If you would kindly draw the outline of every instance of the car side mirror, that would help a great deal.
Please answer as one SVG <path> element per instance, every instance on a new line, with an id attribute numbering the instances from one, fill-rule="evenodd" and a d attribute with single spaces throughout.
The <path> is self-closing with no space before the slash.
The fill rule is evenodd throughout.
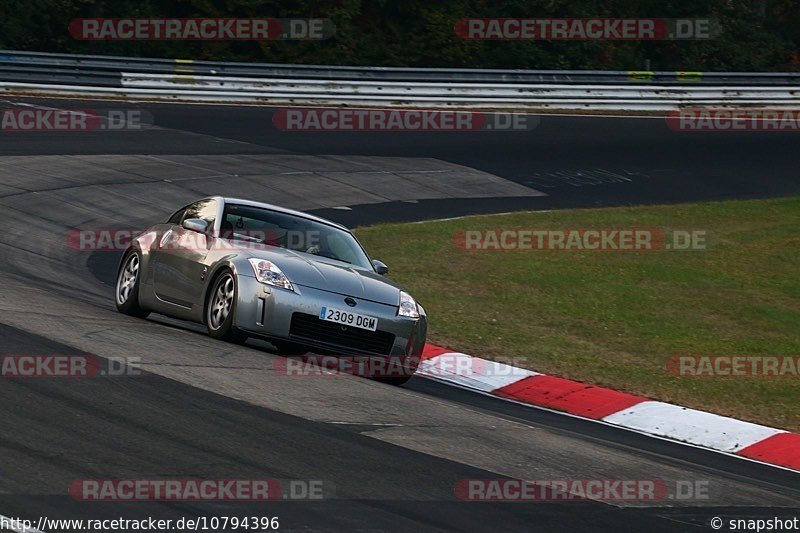
<path id="1" fill-rule="evenodd" d="M 386 264 L 381 261 L 376 259 L 377 260 L 372 260 L 372 264 L 375 270 L 378 274 L 383 275 L 387 274 L 389 272 L 389 268 Z"/>
<path id="2" fill-rule="evenodd" d="M 196 232 L 205 234 L 207 231 L 209 226 L 207 222 L 201 219 L 187 219 L 182 222 L 182 227 L 188 230 Z"/>

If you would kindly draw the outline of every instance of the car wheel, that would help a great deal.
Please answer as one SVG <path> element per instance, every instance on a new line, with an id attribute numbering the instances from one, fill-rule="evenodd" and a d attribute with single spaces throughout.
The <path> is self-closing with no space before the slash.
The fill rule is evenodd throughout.
<path id="1" fill-rule="evenodd" d="M 118 273 L 117 280 L 115 287 L 115 302 L 118 311 L 124 314 L 136 317 L 143 318 L 147 317 L 150 313 L 139 305 L 139 297 L 141 256 L 137 250 L 131 250 L 125 255 Z"/>
<path id="2" fill-rule="evenodd" d="M 234 318 L 237 305 L 238 296 L 235 278 L 232 272 L 226 269 L 216 278 L 208 295 L 205 313 L 205 322 L 209 335 L 213 338 L 230 342 L 241 343 L 246 342 L 247 336 L 238 331 L 234 324 Z"/>

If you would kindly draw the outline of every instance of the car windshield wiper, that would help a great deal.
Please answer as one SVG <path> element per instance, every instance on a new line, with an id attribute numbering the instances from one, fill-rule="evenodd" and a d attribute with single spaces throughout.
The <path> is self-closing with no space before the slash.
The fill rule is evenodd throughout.
<path id="1" fill-rule="evenodd" d="M 235 239 L 242 240 L 250 242 L 262 243 L 264 242 L 260 239 L 246 235 L 239 234 L 237 233 L 233 233 L 233 236 Z"/>
<path id="2" fill-rule="evenodd" d="M 320 254 L 316 254 L 319 255 L 321 257 L 323 257 L 342 262 L 348 264 L 353 264 L 350 262 L 340 258 L 333 256 Z"/>

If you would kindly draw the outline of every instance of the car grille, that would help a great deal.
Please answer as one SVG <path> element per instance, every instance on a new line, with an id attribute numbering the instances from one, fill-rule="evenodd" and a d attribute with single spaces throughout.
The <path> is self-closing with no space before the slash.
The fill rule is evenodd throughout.
<path id="1" fill-rule="evenodd" d="M 304 342 L 316 345 L 326 345 L 349 354 L 369 354 L 390 355 L 396 336 L 388 332 L 378 331 L 370 331 L 350 326 L 344 332 L 341 325 L 321 320 L 317 316 L 301 313 L 293 313 L 289 333 L 291 338 L 299 342 Z"/>

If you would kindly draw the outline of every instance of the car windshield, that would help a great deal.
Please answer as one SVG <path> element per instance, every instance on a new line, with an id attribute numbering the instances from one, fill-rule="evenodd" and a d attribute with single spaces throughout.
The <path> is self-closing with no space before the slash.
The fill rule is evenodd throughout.
<path id="1" fill-rule="evenodd" d="M 327 258 L 365 268 L 372 269 L 369 258 L 353 235 L 336 227 L 299 216 L 263 208 L 236 204 L 226 204 L 220 228 L 220 238 L 260 243 Z"/>

